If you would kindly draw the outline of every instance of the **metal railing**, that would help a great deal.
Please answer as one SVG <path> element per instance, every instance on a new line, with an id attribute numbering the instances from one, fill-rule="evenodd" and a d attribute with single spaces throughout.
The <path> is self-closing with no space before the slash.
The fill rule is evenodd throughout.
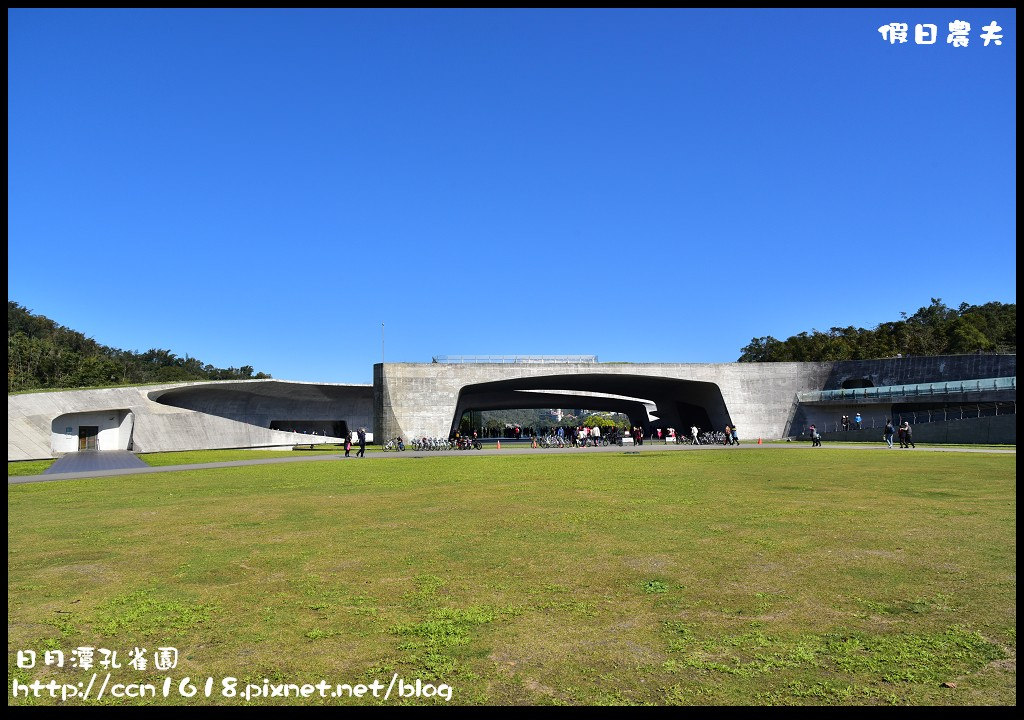
<path id="1" fill-rule="evenodd" d="M 447 356 L 432 356 L 432 362 L 445 364 L 456 363 L 561 363 L 565 364 L 586 363 L 598 363 L 597 355 L 561 355 L 553 356 L 531 355 L 463 355 Z"/>
<path id="2" fill-rule="evenodd" d="M 932 397 L 950 394 L 995 391 L 1015 391 L 1016 377 L 1008 377 L 958 381 L 925 383 L 905 385 L 804 392 L 796 394 L 798 401 L 806 403 L 821 402 L 869 402 L 890 399 L 894 397 Z"/>

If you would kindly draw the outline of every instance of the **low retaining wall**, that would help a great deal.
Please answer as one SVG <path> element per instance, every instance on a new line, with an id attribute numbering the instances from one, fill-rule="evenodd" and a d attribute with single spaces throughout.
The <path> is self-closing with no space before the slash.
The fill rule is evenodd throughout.
<path id="1" fill-rule="evenodd" d="M 938 444 L 1016 444 L 1016 415 L 997 416 L 935 422 L 914 425 L 912 438 L 915 443 Z M 855 442 L 884 443 L 880 429 L 867 429 L 822 433 L 822 442 Z M 898 443 L 898 435 L 894 435 L 894 443 Z"/>

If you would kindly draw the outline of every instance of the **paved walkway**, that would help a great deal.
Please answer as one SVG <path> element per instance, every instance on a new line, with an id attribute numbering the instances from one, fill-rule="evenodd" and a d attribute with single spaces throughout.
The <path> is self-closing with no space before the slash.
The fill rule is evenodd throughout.
<path id="1" fill-rule="evenodd" d="M 574 454 L 672 452 L 803 451 L 810 452 L 827 452 L 831 449 L 866 451 L 887 451 L 885 444 L 827 444 L 819 448 L 813 448 L 806 442 L 764 444 L 746 443 L 739 446 L 709 445 L 673 445 L 651 442 L 639 447 L 623 447 L 536 449 L 523 447 L 469 451 L 440 451 L 370 452 L 364 460 L 392 460 L 439 457 L 494 455 L 514 456 L 528 454 Z M 343 454 L 305 455 L 276 458 L 153 467 L 147 465 L 132 453 L 104 451 L 95 455 L 130 455 L 138 464 L 131 467 L 97 467 L 70 471 L 54 470 L 64 459 L 89 453 L 71 453 L 55 463 L 43 475 L 27 476 L 8 476 L 8 485 L 96 477 L 104 477 L 267 464 L 331 461 L 362 462 L 358 457 L 345 458 Z M 950 452 L 1015 454 L 1017 449 L 933 447 L 920 446 L 907 452 Z M 899 452 L 901 448 L 893 447 L 892 452 Z"/>
<path id="2" fill-rule="evenodd" d="M 133 453 L 128 451 L 81 451 L 67 454 L 55 461 L 43 474 L 59 474 L 104 472 L 112 470 L 146 468 L 151 467 Z"/>

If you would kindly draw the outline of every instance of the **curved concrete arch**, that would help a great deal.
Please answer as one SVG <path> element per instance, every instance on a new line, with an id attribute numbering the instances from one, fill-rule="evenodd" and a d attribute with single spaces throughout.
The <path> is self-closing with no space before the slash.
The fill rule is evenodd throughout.
<path id="1" fill-rule="evenodd" d="M 715 383 L 638 374 L 577 373 L 568 374 L 540 375 L 465 385 L 460 389 L 451 426 L 454 431 L 465 412 L 480 410 L 564 407 L 584 407 L 591 410 L 620 412 L 628 415 L 633 425 L 683 428 L 692 425 L 707 429 L 731 422 L 721 391 Z"/>
<path id="2" fill-rule="evenodd" d="M 628 415 L 633 425 L 648 424 L 650 419 L 649 410 L 653 406 L 640 400 L 624 398 L 619 396 L 609 397 L 590 395 L 578 395 L 549 392 L 533 392 L 518 390 L 499 390 L 469 387 L 461 392 L 450 427 L 450 434 L 456 430 L 464 414 L 473 411 L 581 407 L 596 411 L 617 412 Z"/>
<path id="3" fill-rule="evenodd" d="M 747 437 L 780 438 L 794 411 L 796 392 L 821 387 L 833 363 L 695 364 L 591 363 L 534 363 L 512 364 L 465 363 L 396 363 L 374 365 L 374 403 L 375 431 L 383 437 L 439 436 L 448 433 L 457 419 L 458 410 L 523 407 L 528 400 L 531 407 L 594 407 L 593 393 L 655 402 L 656 425 L 684 428 L 694 425 L 707 430 L 737 424 Z M 632 417 L 642 414 L 637 406 L 628 406 L 629 400 L 615 400 L 606 407 L 623 410 Z M 575 397 L 571 402 L 541 400 L 541 394 Z M 534 399 L 523 393 L 535 393 Z"/>

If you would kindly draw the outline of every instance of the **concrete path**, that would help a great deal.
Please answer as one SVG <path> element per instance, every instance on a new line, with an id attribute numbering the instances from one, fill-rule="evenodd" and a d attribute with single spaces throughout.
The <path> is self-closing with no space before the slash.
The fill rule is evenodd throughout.
<path id="1" fill-rule="evenodd" d="M 58 459 L 43 474 L 58 474 L 81 473 L 104 472 L 112 470 L 146 468 L 150 467 L 136 455 L 128 451 L 83 451 L 69 453 Z"/>
<path id="2" fill-rule="evenodd" d="M 885 444 L 827 444 L 819 448 L 813 448 L 806 442 L 764 444 L 746 443 L 739 446 L 709 445 L 670 445 L 654 442 L 638 447 L 565 448 L 535 449 L 523 447 L 469 451 L 423 451 L 387 452 L 375 451 L 367 454 L 364 460 L 394 460 L 436 457 L 455 457 L 489 455 L 514 456 L 532 454 L 578 454 L 672 452 L 806 451 L 826 453 L 830 450 L 889 451 Z M 118 468 L 98 468 L 53 472 L 59 461 L 50 467 L 44 475 L 8 477 L 8 485 L 96 477 L 104 477 L 267 464 L 333 461 L 360 462 L 364 459 L 331 453 L 322 455 L 306 455 L 275 458 L 154 467 L 148 466 L 137 457 L 131 456 L 141 465 Z M 930 447 L 920 446 L 906 452 L 950 452 L 1015 454 L 1017 449 Z M 903 452 L 899 447 L 893 447 L 891 452 Z M 105 452 L 100 454 L 122 454 Z M 74 453 L 69 456 L 87 454 Z"/>

